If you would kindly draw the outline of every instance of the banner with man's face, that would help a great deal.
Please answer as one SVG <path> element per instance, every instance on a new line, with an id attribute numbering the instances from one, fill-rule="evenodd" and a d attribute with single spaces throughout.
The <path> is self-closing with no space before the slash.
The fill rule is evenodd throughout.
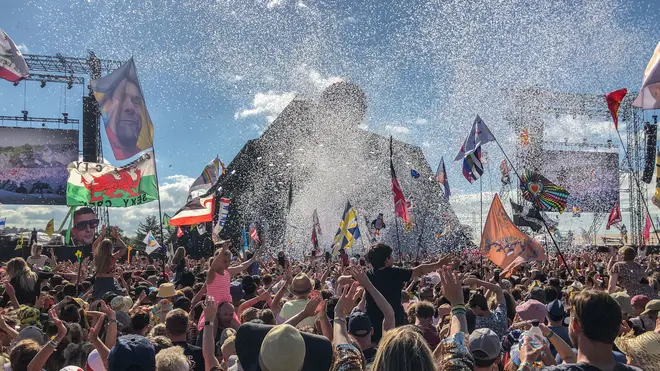
<path id="1" fill-rule="evenodd" d="M 144 101 L 144 97 L 137 76 L 136 68 L 132 58 L 123 65 L 108 75 L 92 81 L 91 85 L 102 115 L 106 133 L 116 160 L 124 160 L 130 158 L 143 150 L 153 147 L 153 126 Z"/>

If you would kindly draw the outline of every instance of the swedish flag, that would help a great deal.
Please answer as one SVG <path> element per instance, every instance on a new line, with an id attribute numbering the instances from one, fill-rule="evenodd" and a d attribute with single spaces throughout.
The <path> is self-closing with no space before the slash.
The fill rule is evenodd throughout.
<path id="1" fill-rule="evenodd" d="M 344 213 L 338 230 L 333 241 L 333 253 L 337 254 L 341 248 L 347 249 L 351 247 L 355 241 L 360 237 L 360 232 L 357 219 L 357 214 L 349 202 L 347 201 Z"/>

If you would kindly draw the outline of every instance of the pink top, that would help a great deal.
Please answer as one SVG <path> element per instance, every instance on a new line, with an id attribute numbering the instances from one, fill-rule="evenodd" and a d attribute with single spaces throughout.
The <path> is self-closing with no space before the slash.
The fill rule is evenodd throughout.
<path id="1" fill-rule="evenodd" d="M 231 280 L 231 276 L 229 272 L 225 270 L 223 275 L 216 273 L 213 281 L 207 284 L 207 296 L 212 296 L 215 300 L 218 306 L 225 302 L 233 302 L 230 292 Z M 205 317 L 203 312 L 198 323 L 198 331 L 201 331 L 204 327 Z M 214 273 L 209 272 L 210 275 Z"/>

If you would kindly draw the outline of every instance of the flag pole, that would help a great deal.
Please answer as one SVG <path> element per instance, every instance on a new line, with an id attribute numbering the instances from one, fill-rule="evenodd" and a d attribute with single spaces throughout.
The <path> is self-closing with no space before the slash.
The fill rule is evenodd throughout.
<path id="1" fill-rule="evenodd" d="M 154 172 L 156 183 L 158 191 L 158 210 L 160 234 L 160 243 L 162 248 L 164 245 L 163 223 L 162 220 L 162 210 L 160 194 L 159 177 L 158 179 L 157 165 L 155 151 L 155 147 L 152 147 L 153 149 Z M 165 273 L 165 261 L 167 258 L 166 252 L 163 257 L 162 264 L 161 263 L 163 273 Z"/>
<path id="2" fill-rule="evenodd" d="M 649 210 L 648 205 L 646 201 L 646 197 L 641 188 L 639 180 L 637 176 L 633 171 L 633 167 L 627 150 L 623 143 L 621 135 L 617 129 L 616 131 L 629 166 L 630 168 L 630 175 L 634 180 L 638 191 L 642 197 L 644 207 L 645 207 L 646 214 L 649 218 L 650 222 L 655 234 L 657 239 L 660 241 L 660 237 L 652 219 Z M 653 116 L 654 118 L 655 124 L 657 124 L 657 116 Z M 631 213 L 632 211 L 632 205 L 631 207 Z"/>
<path id="3" fill-rule="evenodd" d="M 483 231 L 484 227 L 483 222 L 483 180 L 482 182 L 483 177 L 479 177 L 480 183 L 480 232 L 481 230 L 480 237 L 480 244 L 481 246 L 481 241 L 483 238 Z M 485 279 L 484 275 L 483 258 L 483 254 L 480 253 L 480 261 L 481 279 Z"/>
<path id="4" fill-rule="evenodd" d="M 542 215 L 541 219 L 552 241 L 554 246 L 562 261 L 563 262 L 568 274 L 570 274 L 571 270 L 568 266 L 567 262 L 563 255 L 548 226 L 545 220 Z M 520 183 L 522 183 L 522 179 L 515 167 L 513 163 L 508 156 L 499 142 L 491 132 L 491 134 L 495 142 L 498 146 L 511 166 L 511 168 L 514 172 Z M 536 209 L 541 213 L 541 210 Z M 533 206 L 536 208 L 536 205 Z"/>

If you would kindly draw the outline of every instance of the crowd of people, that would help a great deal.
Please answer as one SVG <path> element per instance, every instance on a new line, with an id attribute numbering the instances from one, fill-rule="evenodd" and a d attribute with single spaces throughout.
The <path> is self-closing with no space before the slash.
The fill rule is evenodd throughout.
<path id="1" fill-rule="evenodd" d="M 280 250 L 276 256 L 258 249 L 237 257 L 230 241 L 218 241 L 214 255 L 198 260 L 190 258 L 182 246 L 164 262 L 142 254 L 127 256 L 127 247 L 115 230 L 107 234 L 105 228 L 92 246 L 93 256 L 78 262 L 58 260 L 53 248 L 47 257 L 39 244 L 34 244 L 29 259 L 15 258 L 2 264 L 3 288 L 0 322 L 1 361 L 7 371 L 200 371 L 401 370 L 581 370 L 585 371 L 660 370 L 660 259 L 656 256 L 643 256 L 630 246 L 604 253 L 585 251 L 564 254 L 564 261 L 552 255 L 547 261 L 525 263 L 506 273 L 471 251 L 426 257 L 423 262 L 397 261 L 391 246 L 375 243 L 363 257 L 343 250 L 338 256 L 320 255 L 296 260 Z"/>

